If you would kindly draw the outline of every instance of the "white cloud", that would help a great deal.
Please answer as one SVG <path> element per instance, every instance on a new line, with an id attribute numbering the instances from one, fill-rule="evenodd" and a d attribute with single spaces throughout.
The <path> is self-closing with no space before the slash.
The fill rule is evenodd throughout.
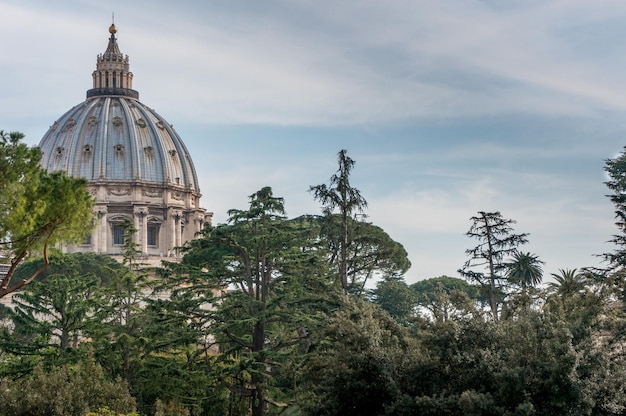
<path id="1" fill-rule="evenodd" d="M 210 5 L 199 2 L 187 2 L 180 7 L 161 2 L 155 7 L 125 5 L 118 14 L 121 51 L 130 54 L 137 87 L 156 109 L 181 121 L 202 119 L 208 123 L 251 123 L 327 125 L 373 124 L 405 119 L 432 117 L 467 117 L 521 112 L 560 115 L 589 115 L 600 109 L 626 109 L 623 72 L 608 64 L 620 61 L 604 61 L 602 68 L 581 56 L 562 32 L 625 15 L 626 8 L 615 2 L 588 4 L 580 1 L 531 3 L 513 8 L 464 1 L 442 2 L 419 1 L 361 2 L 334 2 L 323 7 L 317 2 L 267 2 L 265 14 L 249 15 L 222 6 L 209 10 Z M 8 16 L 1 35 L 20 39 L 4 55 L 19 67 L 45 62 L 49 70 L 36 77 L 28 73 L 12 72 L 16 83 L 36 82 L 42 86 L 65 85 L 88 90 L 94 55 L 106 48 L 106 25 L 94 33 L 94 23 L 106 20 L 77 12 L 8 5 L 1 6 L 2 16 Z M 102 9 L 101 4 L 76 2 L 89 11 Z M 73 58 L 74 65 L 67 66 L 68 56 L 85 56 L 83 64 Z M 195 7 L 198 18 L 188 14 Z M 34 98 L 24 95 L 24 103 Z"/>

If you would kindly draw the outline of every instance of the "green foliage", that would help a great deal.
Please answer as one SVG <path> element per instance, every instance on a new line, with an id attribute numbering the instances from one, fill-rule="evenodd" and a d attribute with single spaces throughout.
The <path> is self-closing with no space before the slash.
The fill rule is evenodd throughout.
<path id="1" fill-rule="evenodd" d="M 344 153 L 330 187 L 312 189 L 329 192 L 324 217 L 306 215 L 292 220 L 285 217 L 284 201 L 266 187 L 251 195 L 248 209 L 229 211 L 229 223 L 205 228 L 199 238 L 186 244 L 182 262 L 170 264 L 149 279 L 139 261 L 132 223 L 126 223 L 123 266 L 106 257 L 89 254 L 60 255 L 25 263 L 14 273 L 14 284 L 39 273 L 40 279 L 17 294 L 15 311 L 1 309 L 0 370 L 0 415 L 72 415 L 117 416 L 136 411 L 146 415 L 366 415 L 379 416 L 440 415 L 622 415 L 626 410 L 626 364 L 622 353 L 626 331 L 626 317 L 621 303 L 624 293 L 624 270 L 602 275 L 562 269 L 544 291 L 536 287 L 542 272 L 537 255 L 516 251 L 516 245 L 525 243 L 526 234 L 513 234 L 511 224 L 497 213 L 479 213 L 468 235 L 479 240 L 462 272 L 477 284 L 444 276 L 407 285 L 401 276 L 410 267 L 405 249 L 378 227 L 341 212 L 340 180 L 346 179 L 353 163 Z M 362 293 L 365 281 L 381 278 L 370 294 L 371 303 L 345 293 Z M 480 304 L 496 302 L 494 319 L 488 319 Z M 339 286 L 332 281 L 344 266 L 346 282 Z M 516 290 L 539 301 L 530 306 Z M 150 291 L 156 287 L 163 291 L 155 298 Z"/>
<path id="2" fill-rule="evenodd" d="M 347 156 L 347 151 L 343 149 L 338 154 L 338 163 L 339 167 L 336 173 L 332 175 L 328 185 L 324 184 L 309 187 L 309 191 L 313 193 L 315 199 L 319 201 L 322 205 L 322 210 L 325 216 L 329 217 L 338 209 L 341 220 L 341 230 L 338 247 L 339 247 L 338 255 L 335 260 L 338 267 L 339 277 L 343 291 L 347 294 L 349 290 L 348 269 L 348 247 L 350 243 L 350 225 L 348 221 L 354 213 L 362 213 L 367 206 L 367 202 L 361 195 L 359 190 L 351 186 L 350 181 L 350 173 L 356 162 Z"/>
<path id="3" fill-rule="evenodd" d="M 504 273 L 508 267 L 504 260 L 508 256 L 512 255 L 517 252 L 517 246 L 527 243 L 527 234 L 514 234 L 512 226 L 516 221 L 509 219 L 504 219 L 500 212 L 488 212 L 480 211 L 477 216 L 471 217 L 472 224 L 466 235 L 471 238 L 476 239 L 480 242 L 476 247 L 466 250 L 466 254 L 470 257 L 458 272 L 465 277 L 480 284 L 488 300 L 493 320 L 499 320 L 499 307 L 503 300 L 505 295 L 504 285 L 505 279 Z"/>
<path id="4" fill-rule="evenodd" d="M 171 265 L 177 275 L 170 280 L 179 287 L 173 291 L 173 297 L 179 306 L 193 312 L 196 318 L 217 340 L 221 352 L 211 370 L 212 375 L 230 390 L 233 398 L 242 398 L 252 415 L 262 415 L 274 408 L 290 406 L 285 400 L 294 386 L 290 372 L 310 346 L 311 336 L 324 320 L 328 294 L 332 292 L 328 281 L 323 253 L 307 219 L 287 220 L 284 216 L 283 199 L 274 197 L 271 188 L 266 187 L 251 195 L 249 210 L 229 210 L 229 223 L 205 229 L 201 238 L 190 242 L 184 250 L 185 254 L 181 265 Z M 214 308 L 206 308 L 208 302 Z"/>
<path id="5" fill-rule="evenodd" d="M 554 280 L 554 282 L 548 282 L 548 287 L 551 292 L 563 297 L 570 297 L 580 293 L 586 289 L 586 287 L 592 283 L 588 278 L 588 274 L 586 273 L 578 272 L 577 269 L 560 269 L 558 274 L 552 273 L 551 276 Z"/>
<path id="6" fill-rule="evenodd" d="M 112 374 L 123 377 L 134 393 L 134 385 L 133 374 L 140 364 L 141 356 L 150 340 L 143 336 L 143 328 L 145 324 L 144 311 L 141 305 L 148 300 L 148 288 L 147 275 L 142 266 L 137 260 L 139 252 L 133 238 L 137 230 L 132 223 L 128 220 L 123 223 L 124 233 L 124 243 L 122 247 L 122 263 L 125 267 L 119 269 L 113 274 L 110 282 L 104 289 L 103 298 L 106 302 L 101 305 L 100 321 L 105 324 L 94 328 L 91 333 L 94 344 L 98 347 L 99 353 L 98 357 L 105 368 Z"/>
<path id="7" fill-rule="evenodd" d="M 211 376 L 208 367 L 213 366 L 216 360 L 216 356 L 195 355 L 195 350 L 190 347 L 185 350 L 174 348 L 169 349 L 169 353 L 163 352 L 150 352 L 141 359 L 136 370 L 133 375 L 133 390 L 140 412 L 150 414 L 188 414 L 219 415 L 227 414 L 229 394 L 227 389 Z"/>
<path id="8" fill-rule="evenodd" d="M 480 298 L 480 288 L 475 285 L 471 285 L 466 281 L 462 279 L 445 276 L 438 277 L 422 280 L 412 284 L 410 287 L 419 297 L 419 301 L 422 305 L 429 303 L 436 298 L 436 293 L 441 290 L 450 295 L 454 292 L 463 292 L 471 299 L 476 300 Z"/>
<path id="9" fill-rule="evenodd" d="M 459 320 L 435 323 L 430 329 L 421 333 L 422 347 L 427 351 L 405 375 L 409 393 L 417 398 L 416 414 L 444 414 L 459 415 L 474 414 L 513 415 L 517 414 L 560 415 L 622 414 L 626 401 L 622 393 L 626 384 L 623 358 L 612 354 L 610 349 L 597 337 L 601 328 L 597 319 L 568 320 L 557 310 L 549 307 L 541 311 L 527 310 L 513 319 L 486 322 L 481 319 Z M 594 316 L 598 318 L 602 312 L 598 308 Z"/>
<path id="10" fill-rule="evenodd" d="M 124 268 L 124 266 L 111 257 L 107 255 L 92 253 L 62 253 L 56 250 L 51 250 L 49 257 L 49 266 L 39 274 L 38 281 L 44 281 L 48 276 L 55 275 L 71 275 L 82 276 L 88 279 L 96 278 L 104 285 L 110 284 L 114 275 Z M 44 261 L 41 257 L 24 261 L 16 270 L 13 279 L 14 282 L 18 282 L 27 278 L 44 265 Z"/>
<path id="11" fill-rule="evenodd" d="M 21 373 L 31 371 L 33 366 L 42 360 L 47 365 L 74 360 L 82 354 L 78 349 L 80 343 L 90 339 L 101 327 L 102 323 L 107 321 L 105 308 L 108 301 L 106 285 L 111 284 L 114 275 L 125 268 L 107 256 L 90 253 L 75 253 L 71 254 L 53 253 L 50 258 L 50 267 L 43 272 L 39 279 L 13 296 L 13 308 L 8 310 L 7 317 L 13 325 L 4 329 L 0 337 L 0 350 L 16 355 L 16 359 L 5 362 L 4 369 L 0 369 L 0 373 Z M 16 272 L 17 278 L 30 275 L 32 271 L 40 268 L 44 260 L 38 259 L 24 263 Z"/>
<path id="12" fill-rule="evenodd" d="M 441 276 L 416 282 L 409 287 L 415 295 L 417 305 L 429 311 L 433 319 L 437 321 L 444 321 L 450 319 L 460 319 L 479 314 L 476 306 L 481 298 L 480 287 L 473 285 L 462 279 Z"/>
<path id="13" fill-rule="evenodd" d="M 615 211 L 615 224 L 619 231 L 610 241 L 616 245 L 615 250 L 611 253 L 606 253 L 604 256 L 609 263 L 609 268 L 613 270 L 623 269 L 626 265 L 626 149 L 615 158 L 606 160 L 604 169 L 610 179 L 604 183 L 613 194 L 607 195 L 614 206 Z"/>
<path id="14" fill-rule="evenodd" d="M 155 416 L 190 416 L 190 411 L 176 403 L 172 403 L 172 402 L 165 404 L 162 401 L 158 400 L 156 404 L 156 411 Z"/>
<path id="15" fill-rule="evenodd" d="M 540 260 L 537 255 L 522 252 L 515 250 L 512 255 L 512 260 L 506 263 L 506 276 L 511 284 L 520 286 L 524 290 L 528 288 L 537 286 L 542 280 L 543 271 L 541 266 L 544 262 Z"/>
<path id="16" fill-rule="evenodd" d="M 26 231 L 31 230 L 35 224 L 36 216 L 41 214 L 45 208 L 44 204 L 38 202 L 35 198 L 40 179 L 40 169 L 39 165 L 41 154 L 39 148 L 30 148 L 22 141 L 24 134 L 17 132 L 7 133 L 0 129 L 0 170 L 2 174 L 0 178 L 0 242 L 11 240 L 13 236 L 24 235 Z"/>
<path id="17" fill-rule="evenodd" d="M 46 346 L 57 345 L 61 353 L 71 347 L 76 349 L 80 338 L 85 329 L 90 325 L 95 309 L 100 302 L 97 288 L 99 281 L 93 277 L 57 274 L 48 276 L 45 282 L 36 282 L 30 285 L 29 290 L 20 292 L 13 297 L 14 309 L 13 321 L 16 326 L 16 335 L 23 334 L 35 334 L 41 339 L 49 340 Z"/>
<path id="18" fill-rule="evenodd" d="M 39 167 L 40 153 L 38 149 L 31 149 L 21 142 L 23 135 L 19 133 L 6 133 L 0 130 L 0 171 L 4 173 L 0 179 L 0 243 L 8 254 L 11 265 L 5 277 L 0 282 L 0 298 L 16 291 L 36 278 L 48 266 L 47 248 L 59 242 L 70 243 L 80 242 L 91 231 L 93 199 L 87 189 L 87 180 L 68 177 L 62 172 L 49 173 Z M 44 260 L 43 266 L 28 277 L 11 286 L 11 281 L 16 268 L 26 256 L 38 252 L 42 253 Z"/>
<path id="19" fill-rule="evenodd" d="M 362 295 L 365 291 L 365 286 L 368 281 L 384 278 L 394 278 L 402 276 L 411 266 L 407 253 L 402 244 L 395 241 L 381 228 L 371 223 L 347 218 L 346 222 L 348 234 L 345 247 L 346 275 L 348 293 Z M 330 214 L 323 217 L 311 217 L 314 226 L 319 228 L 320 237 L 328 253 L 329 263 L 335 266 L 342 253 L 342 244 L 341 240 L 343 221 L 340 215 Z"/>
<path id="20" fill-rule="evenodd" d="M 135 407 L 134 399 L 128 393 L 127 385 L 119 380 L 109 380 L 103 373 L 101 368 L 90 359 L 85 359 L 76 365 L 70 366 L 55 367 L 47 372 L 39 365 L 31 375 L 17 380 L 4 379 L 0 380 L 0 415 L 13 416 L 81 416 L 93 410 L 108 408 L 117 414 L 133 412 Z"/>
<path id="21" fill-rule="evenodd" d="M 403 329 L 387 314 L 375 306 L 356 299 L 347 301 L 339 312 L 327 324 L 325 341 L 309 359 L 301 376 L 301 407 L 306 415 L 335 415 L 344 414 L 367 415 L 400 414 L 400 406 L 393 406 L 403 399 L 401 381 L 399 375 L 405 365 L 412 361 L 414 352 L 412 345 Z M 386 414 L 386 409 L 396 409 Z"/>
<path id="22" fill-rule="evenodd" d="M 506 269 L 505 275 L 509 284 L 507 301 L 503 308 L 503 316 L 509 316 L 517 314 L 521 310 L 536 306 L 541 303 L 540 294 L 536 287 L 542 281 L 543 273 L 542 267 L 543 261 L 539 260 L 538 256 L 530 253 L 526 253 L 515 250 L 512 254 L 512 259 L 505 263 Z"/>
<path id="23" fill-rule="evenodd" d="M 97 411 L 93 412 L 89 412 L 84 416 L 139 416 L 139 414 L 133 412 L 133 413 L 124 414 L 116 412 L 111 410 L 107 407 L 103 407 L 105 408 L 99 408 Z"/>
<path id="24" fill-rule="evenodd" d="M 398 322 L 404 325 L 408 325 L 417 314 L 416 308 L 418 296 L 406 283 L 401 277 L 388 277 L 378 282 L 376 287 L 371 293 L 372 301 L 386 311 Z"/>
<path id="25" fill-rule="evenodd" d="M 413 338 L 404 329 L 399 327 L 371 306 L 347 305 L 329 323 L 324 343 L 308 361 L 302 374 L 301 407 L 306 415 L 359 414 L 368 415 L 546 415 L 621 415 L 626 409 L 626 383 L 625 362 L 611 336 L 600 337 L 617 320 L 623 320 L 623 312 L 606 307 L 604 290 L 585 290 L 564 303 L 558 296 L 548 296 L 545 307 L 539 310 L 525 309 L 511 319 L 486 320 L 480 315 L 457 316 L 453 319 L 420 322 Z"/>

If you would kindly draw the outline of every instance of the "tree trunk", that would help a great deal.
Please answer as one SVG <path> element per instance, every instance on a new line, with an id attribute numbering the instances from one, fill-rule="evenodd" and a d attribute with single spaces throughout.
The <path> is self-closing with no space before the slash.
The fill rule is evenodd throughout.
<path id="1" fill-rule="evenodd" d="M 251 404 L 252 416 L 265 416 L 266 403 L 264 399 L 265 395 L 264 382 L 264 378 L 260 373 L 261 369 L 257 368 L 252 374 L 251 383 L 254 389 L 252 393 L 252 402 Z M 256 322 L 254 327 L 252 344 L 253 344 L 252 352 L 257 353 L 255 361 L 261 365 L 264 365 L 264 357 L 263 353 L 265 341 L 265 321 L 262 319 Z"/>
<path id="2" fill-rule="evenodd" d="M 485 224 L 486 236 L 488 244 L 488 254 L 490 287 L 489 300 L 492 314 L 494 321 L 498 322 L 498 311 L 497 292 L 496 284 L 495 279 L 496 281 L 494 262 L 494 249 L 492 241 L 492 231 L 489 225 L 489 220 L 484 212 L 481 214 L 482 218 Z"/>
<path id="3" fill-rule="evenodd" d="M 340 274 L 342 286 L 344 294 L 348 294 L 347 259 L 348 232 L 347 216 L 347 212 L 342 212 L 342 240 L 340 250 Z"/>
<path id="4" fill-rule="evenodd" d="M 60 347 L 61 351 L 63 351 L 69 347 L 69 334 L 67 330 L 66 329 L 62 329 L 60 337 Z"/>

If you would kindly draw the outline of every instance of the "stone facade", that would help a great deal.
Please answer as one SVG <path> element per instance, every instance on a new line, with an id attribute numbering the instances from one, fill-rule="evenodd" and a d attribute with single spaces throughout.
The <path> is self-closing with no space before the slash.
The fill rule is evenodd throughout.
<path id="1" fill-rule="evenodd" d="M 95 201 L 94 218 L 94 232 L 82 245 L 63 248 L 67 252 L 93 252 L 118 256 L 122 243 L 122 224 L 126 218 L 133 222 L 137 231 L 135 237 L 144 259 L 156 265 L 162 259 L 170 259 L 178 257 L 175 248 L 192 239 L 211 219 L 212 214 L 200 207 L 200 193 L 196 172 L 191 158 L 183 142 L 170 124 L 152 109 L 139 102 L 139 93 L 131 88 L 133 75 L 129 70 L 129 58 L 119 52 L 116 36 L 117 28 L 113 25 L 109 28 L 110 36 L 108 46 L 104 54 L 98 55 L 96 71 L 92 74 L 93 88 L 87 91 L 87 99 L 69 110 L 55 122 L 41 140 L 42 166 L 49 171 L 63 170 L 70 176 L 86 178 Z"/>

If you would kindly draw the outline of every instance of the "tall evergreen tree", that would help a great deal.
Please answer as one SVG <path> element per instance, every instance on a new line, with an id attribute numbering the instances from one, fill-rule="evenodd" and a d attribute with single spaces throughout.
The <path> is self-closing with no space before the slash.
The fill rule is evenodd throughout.
<path id="1" fill-rule="evenodd" d="M 323 213 L 327 216 L 329 216 L 338 210 L 341 220 L 341 238 L 339 246 L 338 267 L 340 283 L 346 295 L 349 289 L 348 276 L 348 268 L 349 220 L 353 214 L 362 213 L 367 207 L 367 202 L 358 189 L 351 186 L 350 181 L 350 174 L 355 163 L 354 160 L 347 156 L 347 151 L 343 149 L 338 154 L 338 163 L 339 167 L 336 173 L 332 175 L 328 185 L 324 184 L 310 187 L 309 191 L 313 193 L 314 197 L 322 204 Z"/>
<path id="2" fill-rule="evenodd" d="M 133 393 L 134 386 L 133 375 L 140 362 L 140 358 L 148 341 L 143 335 L 144 315 L 143 306 L 149 297 L 147 274 L 138 258 L 139 253 L 138 245 L 134 240 L 136 229 L 131 221 L 127 219 L 122 226 L 124 230 L 123 243 L 121 248 L 122 262 L 122 267 L 115 270 L 109 283 L 102 288 L 105 299 L 98 316 L 102 324 L 91 331 L 93 342 L 99 350 L 99 358 L 104 367 L 112 374 L 123 377 Z"/>
<path id="3" fill-rule="evenodd" d="M 624 270 L 626 267 L 626 146 L 623 151 L 615 159 L 606 159 L 604 169 L 610 179 L 604 183 L 612 193 L 607 195 L 614 206 L 615 220 L 615 224 L 618 229 L 618 233 L 614 234 L 610 242 L 614 243 L 616 247 L 613 252 L 604 254 L 604 258 L 608 261 L 608 269 L 613 271 Z"/>
<path id="4" fill-rule="evenodd" d="M 465 277 L 480 284 L 487 295 L 493 319 L 498 320 L 498 311 L 504 295 L 503 284 L 505 277 L 504 273 L 507 267 L 504 261 L 506 257 L 511 255 L 515 252 L 519 245 L 527 243 L 527 233 L 515 234 L 512 226 L 517 221 L 503 218 L 500 212 L 488 212 L 480 211 L 477 216 L 470 217 L 472 224 L 466 235 L 471 238 L 476 239 L 480 242 L 476 247 L 466 250 L 466 254 L 470 257 L 458 272 Z"/>
<path id="5" fill-rule="evenodd" d="M 324 309 L 330 289 L 325 259 L 310 226 L 305 218 L 286 220 L 283 199 L 273 195 L 271 188 L 265 187 L 250 196 L 250 206 L 247 210 L 230 209 L 228 223 L 204 229 L 201 237 L 188 243 L 182 263 L 172 267 L 179 272 L 180 283 L 187 282 L 177 293 L 188 293 L 185 299 L 202 299 L 204 303 L 204 319 L 219 345 L 220 354 L 213 366 L 213 374 L 230 389 L 233 396 L 242 398 L 248 402 L 250 414 L 254 416 L 264 416 L 270 407 L 290 407 L 289 392 L 293 387 L 288 369 L 297 364 L 299 355 L 307 351 L 311 336 L 324 319 Z M 202 308 L 198 307 L 196 314 L 202 316 Z"/>

